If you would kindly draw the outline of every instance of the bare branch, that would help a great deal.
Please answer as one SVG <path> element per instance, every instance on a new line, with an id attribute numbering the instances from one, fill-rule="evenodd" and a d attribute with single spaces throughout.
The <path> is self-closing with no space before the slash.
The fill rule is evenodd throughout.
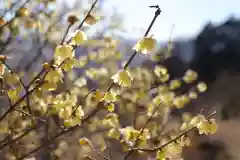
<path id="1" fill-rule="evenodd" d="M 134 148 L 135 151 L 139 150 L 147 152 L 154 152 L 158 150 L 160 150 L 172 143 L 176 141 L 178 139 L 185 135 L 196 128 L 198 126 L 196 125 L 192 127 L 185 131 L 181 133 L 176 137 L 170 140 L 164 144 L 160 146 L 153 148 L 149 149 L 151 148 Z M 208 114 L 207 118 L 208 119 L 216 114 L 216 111 L 212 112 L 209 116 Z"/>

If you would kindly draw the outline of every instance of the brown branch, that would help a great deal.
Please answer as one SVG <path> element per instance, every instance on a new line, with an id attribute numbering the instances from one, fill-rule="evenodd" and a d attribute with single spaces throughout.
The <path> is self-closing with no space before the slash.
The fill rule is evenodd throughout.
<path id="1" fill-rule="evenodd" d="M 19 109 L 15 108 L 14 109 L 14 110 L 19 112 L 33 119 L 39 120 L 41 122 L 46 122 L 46 120 L 42 118 L 36 117 L 31 114 L 29 114 L 29 113 Z"/>
<path id="2" fill-rule="evenodd" d="M 69 24 L 62 39 L 60 43 L 62 45 L 64 42 L 66 38 L 66 36 L 67 36 L 72 25 L 73 24 Z"/>
<path id="3" fill-rule="evenodd" d="M 26 130 L 26 131 L 21 134 L 13 139 L 9 140 L 5 143 L 0 145 L 0 150 L 1 150 L 10 145 L 21 139 L 29 134 L 30 132 L 35 130 L 36 129 L 38 128 L 35 126 L 31 128 Z M 2 142 L 0 143 L 3 143 L 5 141 L 7 141 L 5 140 Z M 7 135 L 6 139 L 8 137 Z"/>

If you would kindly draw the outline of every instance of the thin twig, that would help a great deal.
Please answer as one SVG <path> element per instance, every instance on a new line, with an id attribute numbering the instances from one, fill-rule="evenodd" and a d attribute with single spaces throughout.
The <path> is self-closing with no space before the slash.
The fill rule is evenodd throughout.
<path id="1" fill-rule="evenodd" d="M 163 115 L 162 124 L 161 122 L 162 126 L 159 132 L 158 133 L 161 137 L 164 132 L 165 128 L 166 128 L 169 121 L 170 111 L 169 109 L 167 113 L 165 113 L 164 117 Z M 165 117 L 166 116 L 168 117 Z M 165 118 L 166 118 L 166 119 L 165 120 Z"/>
<path id="2" fill-rule="evenodd" d="M 17 76 L 20 83 L 24 89 L 25 91 L 25 95 L 28 91 L 28 88 L 24 83 L 20 76 L 19 76 L 15 73 L 14 72 L 8 64 L 4 61 L 2 63 L 6 66 L 11 73 L 9 74 L 13 73 L 11 74 L 15 74 Z M 30 109 L 30 104 L 29 97 L 26 97 L 27 105 L 26 106 L 28 110 L 29 114 L 32 114 L 31 107 Z"/>
<path id="3" fill-rule="evenodd" d="M 138 116 L 139 106 L 136 105 L 135 110 L 135 112 L 133 114 L 133 127 L 136 128 L 137 126 L 137 120 Z"/>
<path id="4" fill-rule="evenodd" d="M 90 148 L 91 147 L 93 152 L 95 153 L 101 158 L 105 160 L 110 160 L 108 158 L 101 154 L 102 153 L 98 151 L 94 148 L 93 144 L 90 144 Z"/>
<path id="5" fill-rule="evenodd" d="M 161 9 L 159 8 L 158 7 L 155 13 L 155 15 L 148 28 L 144 35 L 145 38 L 149 33 L 152 27 L 155 22 L 155 21 L 160 14 L 161 13 Z M 135 56 L 137 53 L 136 49 L 132 55 L 123 68 L 124 69 L 126 69 L 132 61 Z"/>
<path id="6" fill-rule="evenodd" d="M 5 143 L 0 145 L 0 150 L 1 150 L 10 145 L 13 143 L 14 143 L 19 140 L 28 135 L 30 132 L 35 130 L 36 129 L 38 128 L 35 126 L 33 127 L 29 129 L 28 129 L 20 135 L 16 137 L 13 139 L 9 140 Z"/>
<path id="7" fill-rule="evenodd" d="M 49 136 L 49 131 L 50 123 L 49 125 L 50 120 L 48 116 L 47 121 L 46 125 L 45 123 L 44 134 L 44 138 L 43 136 L 42 141 L 43 145 L 47 140 L 48 142 Z M 48 152 L 49 150 L 51 153 L 51 148 L 48 146 L 46 146 L 46 151 L 47 153 L 46 153 L 48 157 Z"/>
<path id="8" fill-rule="evenodd" d="M 69 24 L 62 39 L 60 43 L 61 44 L 63 44 L 66 38 L 66 36 L 67 36 L 72 25 L 73 24 Z"/>
<path id="9" fill-rule="evenodd" d="M 41 122 L 46 122 L 46 120 L 41 118 L 36 117 L 29 113 L 19 109 L 15 108 L 12 109 L 23 114 L 33 119 L 38 120 Z M 6 95 L 9 103 L 11 107 L 12 103 L 11 100 L 8 95 Z"/>
<path id="10" fill-rule="evenodd" d="M 83 105 L 84 102 L 83 101 L 93 92 L 97 90 L 95 88 L 91 90 L 80 100 L 81 101 L 77 104 L 81 104 L 79 105 L 75 106 L 75 107 L 72 112 L 71 118 L 75 115 L 77 110 L 80 106 L 80 105 Z"/>
<path id="11" fill-rule="evenodd" d="M 141 136 L 144 130 L 150 122 L 152 119 L 157 110 L 161 105 L 161 103 L 159 103 L 154 109 L 151 115 L 147 120 L 144 125 L 141 129 L 137 137 L 136 138 L 136 139 L 133 145 L 133 148 L 138 144 L 140 136 Z M 128 151 L 124 157 L 124 160 L 125 160 L 129 159 L 127 158 L 135 151 L 132 149 Z"/>
<path id="12" fill-rule="evenodd" d="M 12 152 L 12 153 L 17 159 L 18 155 L 16 149 L 13 147 L 14 145 L 12 147 L 12 144 L 9 148 L 10 152 Z"/>
<path id="13" fill-rule="evenodd" d="M 149 152 L 154 152 L 158 150 L 160 150 L 172 143 L 176 141 L 178 139 L 185 135 L 196 128 L 198 126 L 196 125 L 183 132 L 179 134 L 179 135 L 172 139 L 160 146 L 153 148 L 134 148 L 135 151 L 140 150 L 140 151 Z M 213 112 L 209 115 L 206 117 L 208 119 L 215 115 L 216 113 L 216 111 Z"/>
<path id="14" fill-rule="evenodd" d="M 38 117 L 36 117 L 30 114 L 29 113 L 19 109 L 15 108 L 14 109 L 14 110 L 19 112 L 25 115 L 30 117 L 30 118 L 38 120 L 42 122 L 46 122 L 46 120 Z"/>
<path id="15" fill-rule="evenodd" d="M 2 122 L 2 121 L 8 114 L 12 112 L 17 105 L 18 105 L 31 94 L 37 89 L 44 84 L 42 83 L 38 83 L 40 84 L 36 85 L 36 87 L 35 87 L 31 90 L 30 90 L 25 94 L 16 102 L 10 106 L 8 110 L 0 117 L 0 122 Z"/>
<path id="16" fill-rule="evenodd" d="M 106 145 L 106 148 L 108 152 L 109 158 L 111 160 L 113 160 L 113 156 L 112 155 L 111 150 L 106 139 L 103 137 L 104 141 Z"/>

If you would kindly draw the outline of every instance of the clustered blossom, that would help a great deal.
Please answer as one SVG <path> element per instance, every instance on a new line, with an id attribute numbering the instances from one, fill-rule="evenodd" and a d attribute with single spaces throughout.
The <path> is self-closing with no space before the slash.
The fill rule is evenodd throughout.
<path id="1" fill-rule="evenodd" d="M 73 48 L 72 46 L 67 44 L 62 44 L 64 45 L 58 45 L 55 50 L 54 57 L 55 59 L 59 59 L 58 58 L 62 60 L 69 59 L 67 58 L 72 59 L 75 55 L 74 51 L 73 53 Z"/>
<path id="2" fill-rule="evenodd" d="M 130 71 L 125 70 L 121 70 L 119 71 L 114 75 L 112 77 L 113 81 L 121 86 L 126 87 L 131 87 L 133 78 L 131 76 L 129 72 Z"/>
<path id="3" fill-rule="evenodd" d="M 87 37 L 83 31 L 79 30 L 78 30 L 74 33 L 73 34 L 71 42 L 73 45 L 80 45 L 84 43 L 87 39 Z"/>
<path id="4" fill-rule="evenodd" d="M 154 50 L 156 47 L 157 43 L 156 39 L 155 39 L 151 36 L 147 37 L 145 37 L 139 41 L 137 43 L 134 47 L 133 49 L 137 51 L 138 52 L 142 52 L 143 54 L 147 54 Z"/>
<path id="5" fill-rule="evenodd" d="M 183 80 L 187 83 L 191 83 L 196 80 L 198 76 L 196 72 L 190 69 L 188 70 L 187 70 L 183 78 Z"/>

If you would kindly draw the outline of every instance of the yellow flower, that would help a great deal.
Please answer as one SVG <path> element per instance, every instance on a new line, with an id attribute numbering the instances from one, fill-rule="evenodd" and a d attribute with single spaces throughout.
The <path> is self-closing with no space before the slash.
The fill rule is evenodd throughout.
<path id="1" fill-rule="evenodd" d="M 116 139 L 119 139 L 121 135 L 120 132 L 116 129 L 115 128 L 111 128 L 108 132 L 107 135 L 108 137 Z"/>
<path id="2" fill-rule="evenodd" d="M 88 55 L 89 59 L 93 61 L 97 59 L 97 52 L 89 52 Z"/>
<path id="3" fill-rule="evenodd" d="M 156 154 L 156 160 L 166 160 L 167 158 L 166 152 L 162 149 L 163 150 L 158 150 Z"/>
<path id="4" fill-rule="evenodd" d="M 100 17 L 94 16 L 93 16 L 89 14 L 86 18 L 85 23 L 89 25 L 93 25 L 96 24 L 99 18 Z"/>
<path id="5" fill-rule="evenodd" d="M 106 107 L 109 112 L 113 112 L 115 109 L 115 105 L 112 103 L 109 104 L 105 106 L 105 109 Z"/>
<path id="6" fill-rule="evenodd" d="M 0 75 L 3 75 L 5 71 L 5 67 L 4 64 L 0 63 Z"/>
<path id="7" fill-rule="evenodd" d="M 167 92 L 169 93 L 162 94 L 160 95 L 161 99 L 161 102 L 165 105 L 171 105 L 175 97 L 175 93 L 173 92 Z"/>
<path id="8" fill-rule="evenodd" d="M 85 77 L 80 77 L 76 79 L 74 83 L 74 85 L 78 87 L 82 87 L 86 85 L 87 83 L 87 81 Z"/>
<path id="9" fill-rule="evenodd" d="M 157 90 L 158 88 L 158 93 L 160 94 L 168 92 L 168 86 L 164 85 L 162 85 L 158 86 Z"/>
<path id="10" fill-rule="evenodd" d="M 190 93 L 189 91 L 189 98 L 192 99 L 197 99 L 198 96 L 196 92 L 191 91 Z"/>
<path id="11" fill-rule="evenodd" d="M 70 45 L 64 44 L 62 45 L 58 45 L 55 50 L 54 57 L 55 59 L 59 59 L 59 58 L 64 60 L 68 58 L 72 59 L 74 56 L 73 47 Z"/>
<path id="12" fill-rule="evenodd" d="M 76 116 L 81 119 L 85 114 L 83 110 L 82 104 L 81 106 L 80 104 L 77 108 L 76 112 Z"/>
<path id="13" fill-rule="evenodd" d="M 169 86 L 170 89 L 173 90 L 178 89 L 181 85 L 181 81 L 179 80 L 171 80 Z"/>
<path id="14" fill-rule="evenodd" d="M 83 32 L 79 30 L 78 30 L 73 34 L 72 39 L 72 43 L 75 45 L 80 45 L 84 43 L 87 39 L 87 37 L 84 32 Z"/>
<path id="15" fill-rule="evenodd" d="M 24 24 L 24 27 L 27 29 L 31 29 L 36 28 L 37 24 L 35 21 L 31 20 L 26 20 Z"/>
<path id="16" fill-rule="evenodd" d="M 217 132 L 217 126 L 218 128 L 216 121 L 214 119 L 210 119 L 209 122 L 209 129 L 208 130 L 210 134 L 213 134 Z"/>
<path id="17" fill-rule="evenodd" d="M 168 71 L 167 68 L 163 67 L 165 66 L 159 65 L 154 68 L 154 72 L 156 76 L 161 77 L 165 75 L 167 75 Z"/>
<path id="18" fill-rule="evenodd" d="M 29 15 L 29 12 L 27 8 L 20 8 L 17 12 L 17 16 L 20 17 L 25 17 Z"/>
<path id="19" fill-rule="evenodd" d="M 171 75 L 167 74 L 161 77 L 160 78 L 159 80 L 163 83 L 167 82 L 169 80 L 170 76 Z"/>
<path id="20" fill-rule="evenodd" d="M 136 45 L 135 45 L 133 49 L 134 49 L 138 52 L 142 52 L 143 54 L 147 54 L 152 51 L 156 47 L 157 43 L 156 39 L 155 39 L 151 36 L 149 37 L 144 37 L 142 40 L 138 41 Z"/>
<path id="21" fill-rule="evenodd" d="M 188 69 L 190 70 L 187 70 L 183 78 L 183 80 L 187 83 L 191 83 L 196 80 L 198 76 L 196 72 L 192 70 Z"/>
<path id="22" fill-rule="evenodd" d="M 55 83 L 50 83 L 46 81 L 47 82 L 43 82 L 45 83 L 41 86 L 41 90 L 53 91 L 57 89 L 57 84 Z"/>
<path id="23" fill-rule="evenodd" d="M 84 145 L 92 143 L 88 140 L 88 139 L 84 137 L 85 138 L 80 138 L 79 141 L 80 145 Z"/>
<path id="24" fill-rule="evenodd" d="M 179 143 L 175 142 L 171 143 L 166 147 L 167 151 L 171 153 L 180 154 L 182 151 L 182 147 Z"/>
<path id="25" fill-rule="evenodd" d="M 192 117 L 191 114 L 186 112 L 187 113 L 183 113 L 182 116 L 183 121 L 186 122 L 190 121 Z"/>
<path id="26" fill-rule="evenodd" d="M 216 133 L 217 129 L 217 125 L 214 119 L 206 120 L 206 119 L 202 121 L 197 125 L 198 130 L 199 128 L 199 133 L 202 134 L 212 134 Z"/>
<path id="27" fill-rule="evenodd" d="M 46 71 L 47 70 L 51 68 L 51 66 L 48 62 L 44 62 L 46 63 L 43 63 L 43 67 Z"/>
<path id="28" fill-rule="evenodd" d="M 116 96 L 117 95 L 111 92 L 107 92 L 103 95 L 105 96 L 101 99 L 108 103 L 115 102 L 117 100 Z"/>
<path id="29" fill-rule="evenodd" d="M 118 41 L 113 39 L 109 37 L 105 37 L 103 40 L 103 42 L 107 48 L 114 48 L 120 43 Z"/>
<path id="30" fill-rule="evenodd" d="M 190 139 L 186 136 L 182 136 L 180 139 L 180 144 L 183 146 L 189 147 L 191 144 L 191 143 Z"/>
<path id="31" fill-rule="evenodd" d="M 15 90 L 9 90 L 8 93 L 9 98 L 13 101 L 14 101 L 14 102 L 18 100 L 19 96 L 19 93 Z"/>
<path id="32" fill-rule="evenodd" d="M 68 107 L 62 108 L 60 109 L 59 113 L 59 117 L 63 118 L 62 119 L 66 120 L 70 119 L 72 112 L 72 107 L 70 106 L 66 106 Z"/>
<path id="33" fill-rule="evenodd" d="M 112 76 L 112 81 L 113 79 L 114 83 L 118 83 L 120 85 L 124 87 L 130 87 L 132 83 L 132 79 L 133 80 L 130 74 L 127 70 L 122 70 L 118 71 L 115 75 Z"/>
<path id="34" fill-rule="evenodd" d="M 50 70 L 45 77 L 46 78 L 44 79 L 50 83 L 56 83 L 60 81 L 61 79 L 62 81 L 63 75 L 63 74 L 61 70 L 59 69 L 50 69 Z"/>
<path id="35" fill-rule="evenodd" d="M 64 64 L 61 66 L 62 69 L 67 72 L 71 70 L 71 68 L 72 70 L 74 66 L 76 62 L 75 63 L 76 59 L 72 58 L 74 59 L 69 59 L 65 60 Z"/>
<path id="36" fill-rule="evenodd" d="M 188 129 L 190 125 L 186 122 L 183 122 L 180 128 L 181 131 L 184 131 Z"/>
<path id="37" fill-rule="evenodd" d="M 6 22 L 5 21 L 3 17 L 0 17 L 0 25 L 2 25 Z"/>
<path id="38" fill-rule="evenodd" d="M 198 82 L 197 88 L 199 92 L 205 92 L 207 90 L 207 86 L 206 83 L 202 82 L 200 82 L 199 84 Z"/>
<path id="39" fill-rule="evenodd" d="M 79 59 L 76 60 L 74 66 L 78 68 L 80 68 L 85 67 L 88 63 L 88 57 L 86 56 L 80 56 Z"/>
<path id="40" fill-rule="evenodd" d="M 98 90 L 94 92 L 93 97 L 94 101 L 100 101 L 103 97 L 104 96 L 104 92 Z"/>
<path id="41" fill-rule="evenodd" d="M 189 97 L 185 95 L 180 95 L 182 96 L 176 97 L 173 101 L 174 105 L 178 108 L 182 108 L 190 101 Z"/>
<path id="42" fill-rule="evenodd" d="M 81 120 L 77 118 L 71 118 L 67 120 L 64 120 L 64 126 L 67 127 L 72 127 L 78 125 L 82 124 L 81 123 Z"/>
<path id="43" fill-rule="evenodd" d="M 193 117 L 189 123 L 189 125 L 193 126 L 198 124 L 203 120 L 204 120 L 205 117 L 201 115 L 200 115 Z"/>

